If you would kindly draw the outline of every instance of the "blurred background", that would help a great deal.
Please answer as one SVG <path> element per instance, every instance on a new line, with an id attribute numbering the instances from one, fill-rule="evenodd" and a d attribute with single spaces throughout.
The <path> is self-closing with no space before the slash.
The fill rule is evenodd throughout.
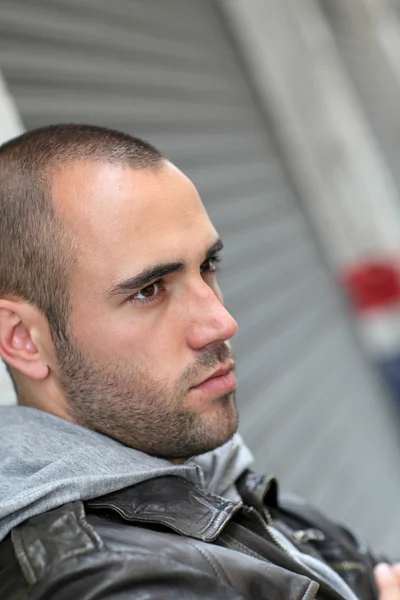
<path id="1" fill-rule="evenodd" d="M 28 129 L 55 122 L 85 122 L 117 128 L 151 141 L 193 179 L 226 246 L 221 280 L 227 306 L 240 323 L 234 346 L 238 357 L 240 430 L 254 454 L 257 467 L 279 476 L 281 487 L 301 494 L 336 518 L 359 530 L 375 548 L 399 556 L 400 546 L 400 81 L 400 0 L 112 0 L 0 0 L 0 142 Z M 0 375 L 0 403 L 15 402 L 12 387 L 3 369 Z"/>

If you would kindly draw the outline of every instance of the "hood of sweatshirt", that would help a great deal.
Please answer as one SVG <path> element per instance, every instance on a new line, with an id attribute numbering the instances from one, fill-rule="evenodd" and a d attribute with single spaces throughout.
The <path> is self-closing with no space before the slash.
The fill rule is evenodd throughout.
<path id="1" fill-rule="evenodd" d="M 109 437 L 36 409 L 18 406 L 0 406 L 0 542 L 16 526 L 31 517 L 74 501 L 91 499 L 159 476 L 174 475 L 186 479 L 200 488 L 233 501 L 240 500 L 234 484 L 242 473 L 252 465 L 252 455 L 238 434 L 220 448 L 194 458 L 180 465 L 173 464 L 166 460 L 154 457 L 128 447 Z"/>

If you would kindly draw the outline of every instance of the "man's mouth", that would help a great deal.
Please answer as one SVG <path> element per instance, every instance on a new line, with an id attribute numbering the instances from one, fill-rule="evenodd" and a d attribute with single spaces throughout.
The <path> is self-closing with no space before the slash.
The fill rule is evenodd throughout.
<path id="1" fill-rule="evenodd" d="M 192 387 L 193 390 L 197 390 L 206 394 L 219 395 L 224 395 L 235 389 L 236 385 L 236 377 L 234 371 L 234 362 L 230 361 L 229 363 L 219 368 L 197 385 Z"/>

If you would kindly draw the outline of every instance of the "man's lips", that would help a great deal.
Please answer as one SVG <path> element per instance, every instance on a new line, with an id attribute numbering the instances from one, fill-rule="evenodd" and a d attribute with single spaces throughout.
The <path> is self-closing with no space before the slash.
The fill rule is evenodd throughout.
<path id="1" fill-rule="evenodd" d="M 197 385 L 192 387 L 193 390 L 197 390 L 208 395 L 223 395 L 236 388 L 236 379 L 234 371 L 234 363 L 232 362 L 218 369 L 207 378 Z"/>

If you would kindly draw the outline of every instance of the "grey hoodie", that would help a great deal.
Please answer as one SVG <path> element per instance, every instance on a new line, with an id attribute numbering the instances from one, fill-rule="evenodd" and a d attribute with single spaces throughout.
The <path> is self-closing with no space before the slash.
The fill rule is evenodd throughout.
<path id="1" fill-rule="evenodd" d="M 108 437 L 36 409 L 17 406 L 1 406 L 0 411 L 0 542 L 17 525 L 31 517 L 61 506 L 68 502 L 94 498 L 146 480 L 165 475 L 178 475 L 199 486 L 231 500 L 240 500 L 233 483 L 252 463 L 252 456 L 238 434 L 222 447 L 180 465 L 175 465 L 165 460 L 156 458 L 125 446 Z"/>

